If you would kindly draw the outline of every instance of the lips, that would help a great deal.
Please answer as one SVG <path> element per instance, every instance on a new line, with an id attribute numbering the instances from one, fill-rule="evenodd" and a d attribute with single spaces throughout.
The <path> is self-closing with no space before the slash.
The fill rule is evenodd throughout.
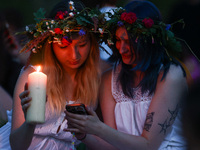
<path id="1" fill-rule="evenodd" d="M 122 55 L 122 58 L 125 59 L 130 59 L 131 57 L 131 55 Z"/>
<path id="2" fill-rule="evenodd" d="M 76 65 L 79 64 L 79 60 L 75 61 L 70 61 L 68 62 L 72 65 Z"/>

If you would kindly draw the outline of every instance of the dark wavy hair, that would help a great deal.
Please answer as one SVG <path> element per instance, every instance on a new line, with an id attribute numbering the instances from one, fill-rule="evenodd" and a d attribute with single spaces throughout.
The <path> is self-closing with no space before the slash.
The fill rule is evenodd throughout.
<path id="1" fill-rule="evenodd" d="M 183 69 L 183 73 L 185 77 L 186 76 L 185 72 L 183 68 L 179 62 L 174 58 L 168 56 L 165 49 L 160 43 L 160 39 L 156 38 L 154 40 L 154 44 L 152 44 L 152 40 L 150 36 L 149 39 L 148 39 L 141 36 L 138 37 L 137 43 L 135 42 L 137 35 L 132 35 L 128 33 L 130 44 L 131 50 L 135 52 L 136 58 L 135 63 L 136 61 L 137 66 L 133 68 L 129 65 L 124 64 L 122 60 L 121 56 L 118 50 L 116 49 L 115 45 L 112 47 L 113 51 L 113 55 L 109 58 L 110 61 L 115 63 L 115 69 L 117 65 L 117 64 L 121 63 L 122 64 L 122 68 L 119 74 L 118 79 L 122 87 L 123 92 L 126 96 L 133 97 L 134 93 L 133 88 L 131 87 L 134 82 L 134 75 L 135 77 L 134 71 L 139 70 L 143 71 L 144 73 L 144 77 L 141 81 L 138 86 L 140 86 L 142 91 L 142 93 L 149 91 L 149 94 L 151 94 L 155 91 L 157 82 L 157 79 L 160 71 L 163 71 L 163 75 L 161 80 L 163 80 L 166 76 L 171 64 L 179 65 Z M 159 10 L 158 9 L 154 4 L 148 1 L 140 1 L 135 0 L 127 4 L 124 8 L 125 8 L 127 12 L 134 12 L 139 19 L 143 19 L 148 17 L 154 20 L 158 21 L 162 21 L 162 17 Z M 116 29 L 113 29 L 116 31 L 117 27 Z M 116 43 L 116 41 L 113 42 Z"/>

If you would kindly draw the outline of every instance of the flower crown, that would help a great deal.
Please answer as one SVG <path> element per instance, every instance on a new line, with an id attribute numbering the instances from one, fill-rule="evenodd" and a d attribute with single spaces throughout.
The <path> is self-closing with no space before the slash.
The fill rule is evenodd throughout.
<path id="1" fill-rule="evenodd" d="M 69 1 L 69 8 L 70 12 L 65 11 L 65 12 L 60 11 L 56 13 L 55 19 L 53 19 L 45 18 L 45 13 L 44 9 L 41 8 L 35 13 L 34 14 L 36 22 L 36 25 L 28 26 L 26 26 L 26 31 L 20 34 L 26 34 L 31 39 L 23 48 L 20 52 L 26 51 L 26 52 L 31 50 L 33 53 L 37 53 L 38 50 L 43 46 L 44 42 L 44 41 L 48 40 L 49 43 L 53 42 L 57 42 L 61 44 L 63 44 L 67 46 L 72 42 L 71 38 L 71 34 L 74 32 L 78 32 L 79 36 L 83 36 L 87 33 L 85 32 L 91 32 L 98 33 L 100 38 L 99 41 L 100 42 L 105 40 L 103 35 L 104 31 L 103 27 L 105 23 L 105 14 L 103 14 L 97 9 L 89 10 L 91 9 L 86 8 L 84 9 L 80 12 L 76 11 L 73 1 Z"/>
<path id="2" fill-rule="evenodd" d="M 166 24 L 160 21 L 155 21 L 150 18 L 138 19 L 135 13 L 131 12 L 126 12 L 126 10 L 120 7 L 120 8 L 115 9 L 113 14 L 109 13 L 107 14 L 110 19 L 107 23 L 107 28 L 111 31 L 114 27 L 118 27 L 125 26 L 127 30 L 128 33 L 130 33 L 136 37 L 135 42 L 137 43 L 139 38 L 142 37 L 146 41 L 150 38 L 153 44 L 155 43 L 155 39 L 160 39 L 160 44 L 163 45 L 166 51 L 167 55 L 172 54 L 176 54 L 176 53 L 181 51 L 181 43 L 180 43 L 178 38 L 174 36 L 174 34 L 171 30 L 173 25 L 176 23 L 184 23 L 183 20 L 179 20 L 176 22 L 172 24 Z M 110 33 L 109 36 L 108 41 L 107 41 L 109 45 L 113 44 L 112 39 L 113 41 L 113 34 Z"/>

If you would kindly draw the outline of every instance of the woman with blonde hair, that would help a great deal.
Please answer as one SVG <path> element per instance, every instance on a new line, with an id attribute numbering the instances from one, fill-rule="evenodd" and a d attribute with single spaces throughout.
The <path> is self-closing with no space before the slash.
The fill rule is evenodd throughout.
<path id="1" fill-rule="evenodd" d="M 95 25 L 93 19 L 100 20 L 101 16 L 97 15 L 93 12 L 86 9 L 80 1 L 60 1 L 51 12 L 49 18 L 45 18 L 40 14 L 44 14 L 42 8 L 35 14 L 37 23 L 34 27 L 30 26 L 26 27 L 26 33 L 32 38 L 21 51 L 31 51 L 30 59 L 22 70 L 17 82 L 15 89 L 13 108 L 12 123 L 10 137 L 10 145 L 12 149 L 58 149 L 66 150 L 71 149 L 75 149 L 80 142 L 74 135 L 69 132 L 64 132 L 63 129 L 67 127 L 67 120 L 65 120 L 64 115 L 65 105 L 71 103 L 82 103 L 94 109 L 96 108 L 98 91 L 100 80 L 99 57 L 99 45 L 97 37 L 102 34 L 96 30 L 101 26 L 99 23 L 97 29 L 93 29 Z M 46 90 L 47 98 L 45 108 L 45 122 L 41 124 L 33 123 L 29 123 L 26 119 L 27 111 L 31 105 L 32 97 L 29 96 L 28 81 L 28 75 L 35 71 L 35 66 L 39 64 L 42 66 L 42 70 L 47 76 L 47 86 Z M 10 149 L 9 145 L 6 149 Z"/>

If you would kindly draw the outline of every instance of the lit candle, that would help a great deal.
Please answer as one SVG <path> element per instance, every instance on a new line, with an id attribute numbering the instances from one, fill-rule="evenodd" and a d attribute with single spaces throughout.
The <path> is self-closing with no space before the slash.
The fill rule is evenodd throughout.
<path id="1" fill-rule="evenodd" d="M 37 71 L 29 74 L 28 77 L 28 88 L 30 92 L 29 96 L 32 97 L 31 104 L 27 111 L 26 117 L 26 121 L 30 123 L 44 123 L 45 119 L 45 111 L 46 95 L 46 91 L 47 77 L 44 73 L 40 72 L 39 73 L 40 67 L 40 65 L 37 69 Z"/>

